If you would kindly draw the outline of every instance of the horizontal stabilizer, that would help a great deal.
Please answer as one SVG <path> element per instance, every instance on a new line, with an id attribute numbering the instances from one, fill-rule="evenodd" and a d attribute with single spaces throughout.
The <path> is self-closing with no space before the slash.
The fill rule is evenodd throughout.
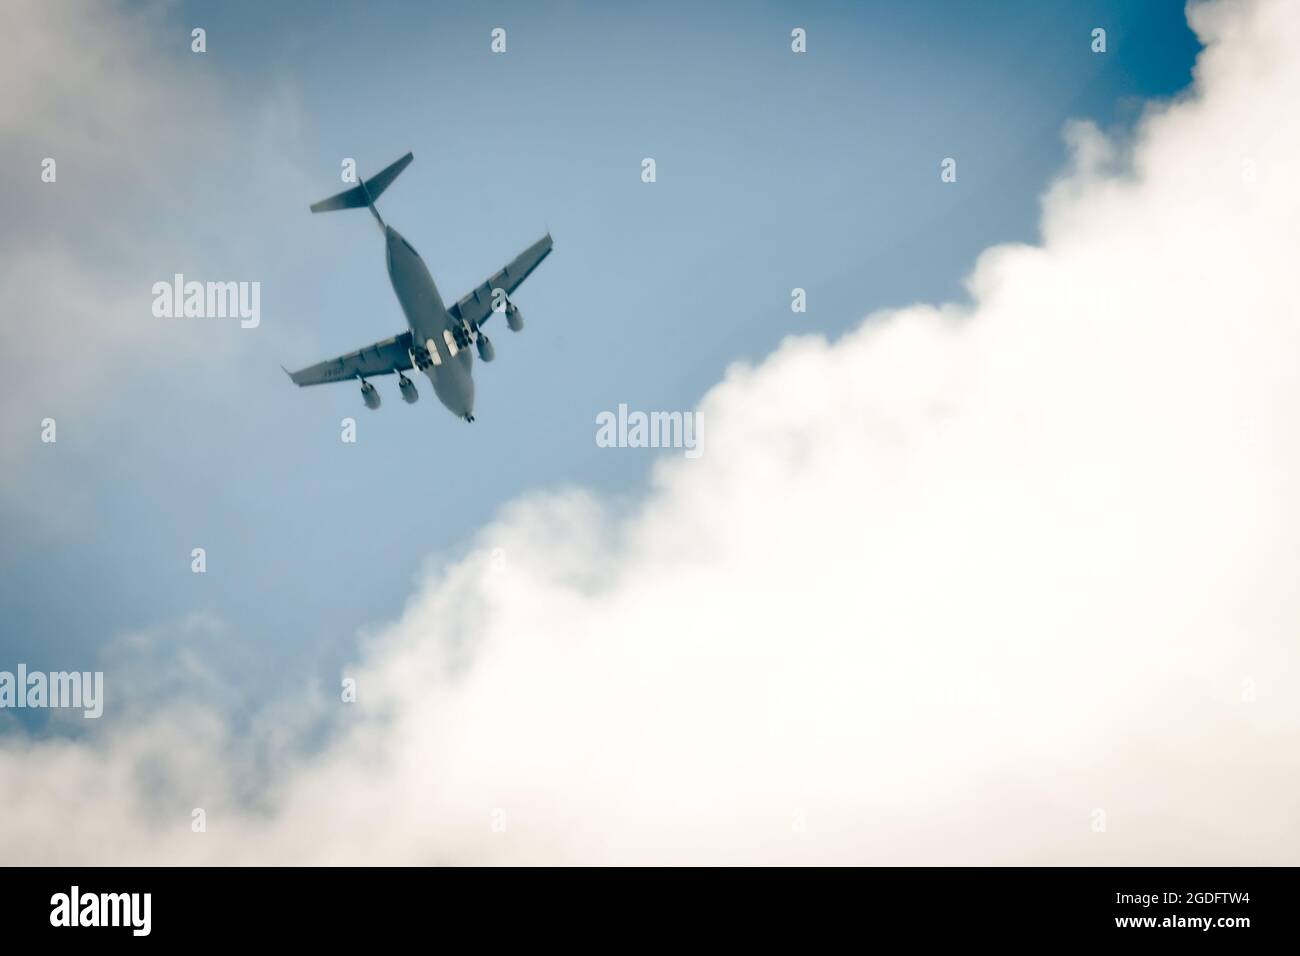
<path id="1" fill-rule="evenodd" d="M 313 204 L 309 207 L 313 213 L 371 206 L 394 180 L 413 161 L 413 153 L 408 153 L 374 176 L 359 185 Z"/>

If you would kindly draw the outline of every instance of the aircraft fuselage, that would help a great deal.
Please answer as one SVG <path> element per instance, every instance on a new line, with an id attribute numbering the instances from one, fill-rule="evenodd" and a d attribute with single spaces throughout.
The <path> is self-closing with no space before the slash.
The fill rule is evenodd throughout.
<path id="1" fill-rule="evenodd" d="M 457 348 L 453 336 L 454 321 L 448 313 L 427 267 L 413 247 L 393 227 L 384 225 L 387 267 L 394 290 L 410 327 L 417 367 L 427 375 L 439 400 L 456 416 L 473 420 L 474 386 L 472 375 L 473 357 L 471 348 Z"/>

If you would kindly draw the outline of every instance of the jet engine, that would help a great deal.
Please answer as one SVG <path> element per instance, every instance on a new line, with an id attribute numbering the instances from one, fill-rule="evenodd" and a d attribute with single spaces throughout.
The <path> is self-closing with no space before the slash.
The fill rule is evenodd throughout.
<path id="1" fill-rule="evenodd" d="M 418 400 L 418 392 L 413 382 L 400 373 L 398 383 L 402 399 L 409 404 L 415 404 Z"/>
<path id="2" fill-rule="evenodd" d="M 480 333 L 477 338 L 476 344 L 480 359 L 485 363 L 493 361 L 495 354 L 494 348 L 487 336 Z"/>
<path id="3" fill-rule="evenodd" d="M 361 393 L 366 407 L 370 409 L 379 409 L 381 402 L 380 397 L 374 385 L 362 379 L 361 386 Z"/>
<path id="4" fill-rule="evenodd" d="M 522 330 L 524 323 L 522 312 L 511 301 L 507 306 L 505 314 L 508 327 L 513 332 L 518 332 Z"/>

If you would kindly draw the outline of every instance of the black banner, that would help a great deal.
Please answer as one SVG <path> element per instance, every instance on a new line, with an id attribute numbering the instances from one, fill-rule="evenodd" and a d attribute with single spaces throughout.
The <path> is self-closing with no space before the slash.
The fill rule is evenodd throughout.
<path id="1" fill-rule="evenodd" d="M 851 934 L 854 939 L 1061 941 L 1122 941 L 1180 946 L 1207 941 L 1227 947 L 1293 937 L 1293 871 L 1286 869 L 1219 868 L 995 869 L 615 869 L 513 869 L 45 869 L 9 870 L 0 908 L 7 943 L 57 944 L 74 934 L 77 946 L 201 942 L 215 945 L 284 940 L 297 945 L 400 942 L 428 930 L 491 943 L 525 938 L 532 945 L 584 942 L 622 946 L 628 941 L 673 945 L 752 938 L 765 944 L 806 946 Z"/>

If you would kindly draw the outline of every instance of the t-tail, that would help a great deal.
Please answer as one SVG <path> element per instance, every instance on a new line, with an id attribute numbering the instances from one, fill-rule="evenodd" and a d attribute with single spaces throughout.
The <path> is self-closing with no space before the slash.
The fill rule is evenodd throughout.
<path id="1" fill-rule="evenodd" d="M 385 225 L 374 204 L 382 193 L 413 160 L 413 153 L 409 152 L 371 178 L 363 181 L 358 185 L 328 198 L 312 204 L 310 208 L 313 213 L 346 209 L 368 207 L 383 230 Z"/>

